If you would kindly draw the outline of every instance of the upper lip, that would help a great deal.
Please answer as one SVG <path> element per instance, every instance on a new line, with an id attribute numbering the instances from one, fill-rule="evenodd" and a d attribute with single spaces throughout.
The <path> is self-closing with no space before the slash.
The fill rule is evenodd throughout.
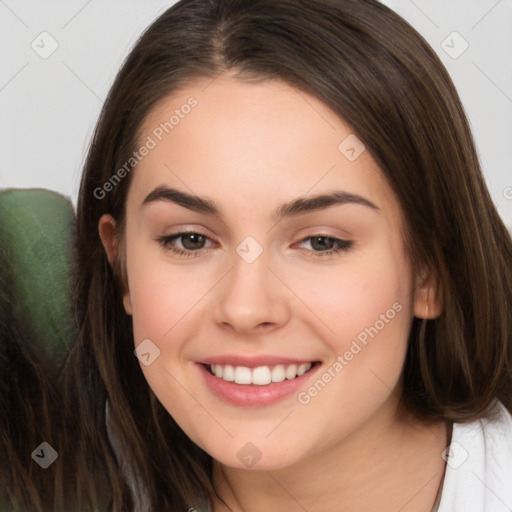
<path id="1" fill-rule="evenodd" d="M 279 364 L 288 365 L 295 364 L 299 365 L 305 363 L 315 362 L 315 359 L 299 359 L 282 356 L 266 355 L 254 356 L 228 355 L 219 355 L 221 356 L 216 356 L 205 358 L 198 362 L 209 365 L 216 364 L 222 365 L 241 366 L 252 368 L 263 366 L 274 366 Z"/>

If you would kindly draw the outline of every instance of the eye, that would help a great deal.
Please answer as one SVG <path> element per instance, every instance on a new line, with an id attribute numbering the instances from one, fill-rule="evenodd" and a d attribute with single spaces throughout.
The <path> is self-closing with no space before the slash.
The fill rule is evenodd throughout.
<path id="1" fill-rule="evenodd" d="M 340 253 L 341 252 L 347 252 L 353 245 L 353 241 L 338 239 L 338 238 L 320 234 L 304 238 L 300 243 L 301 244 L 308 241 L 313 249 L 312 254 L 313 252 L 314 257 L 324 257 Z"/>
<path id="2" fill-rule="evenodd" d="M 200 251 L 205 248 L 205 242 L 212 240 L 202 233 L 192 232 L 182 232 L 167 236 L 157 237 L 156 239 L 163 248 L 172 252 L 180 256 L 191 257 L 197 256 Z M 309 241 L 312 248 L 307 251 L 312 253 L 314 257 L 324 257 L 337 254 L 341 252 L 347 252 L 353 245 L 353 241 L 338 239 L 338 238 L 320 234 L 307 237 L 300 241 L 299 245 Z M 181 239 L 181 248 L 176 246 L 176 241 Z"/>
<path id="3" fill-rule="evenodd" d="M 204 248 L 204 244 L 207 240 L 212 241 L 209 237 L 196 232 L 182 232 L 167 236 L 157 237 L 156 239 L 163 248 L 181 256 L 190 257 L 196 256 L 199 251 Z M 177 239 L 181 239 L 181 244 L 183 248 L 176 247 L 174 243 Z"/>

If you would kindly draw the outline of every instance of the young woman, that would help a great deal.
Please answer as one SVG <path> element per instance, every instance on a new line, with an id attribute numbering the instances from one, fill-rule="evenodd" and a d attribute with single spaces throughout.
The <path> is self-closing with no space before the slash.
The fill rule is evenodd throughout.
<path id="1" fill-rule="evenodd" d="M 510 478 L 512 471 L 512 243 L 485 186 L 466 116 L 448 74 L 428 44 L 401 18 L 376 1 L 184 0 L 171 7 L 146 30 L 124 63 L 106 100 L 84 168 L 78 205 L 76 306 L 80 335 L 67 367 L 65 384 L 76 430 L 62 449 L 76 482 L 77 504 L 117 510 L 308 511 L 495 511 L 512 509 Z"/>

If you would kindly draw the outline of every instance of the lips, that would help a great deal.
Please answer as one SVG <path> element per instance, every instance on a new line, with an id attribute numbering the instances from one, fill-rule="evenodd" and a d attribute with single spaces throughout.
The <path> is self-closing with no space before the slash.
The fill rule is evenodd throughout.
<path id="1" fill-rule="evenodd" d="M 303 387 L 307 386 L 308 382 L 321 366 L 320 361 L 287 358 L 274 356 L 253 358 L 233 356 L 207 358 L 196 364 L 206 386 L 215 396 L 232 405 L 239 406 L 267 406 L 294 395 Z M 273 381 L 274 376 L 277 381 Z"/>

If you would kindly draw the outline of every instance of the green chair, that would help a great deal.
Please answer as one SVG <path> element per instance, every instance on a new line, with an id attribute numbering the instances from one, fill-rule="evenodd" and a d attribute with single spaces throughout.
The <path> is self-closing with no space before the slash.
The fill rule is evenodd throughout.
<path id="1" fill-rule="evenodd" d="M 75 217 L 72 204 L 69 199 L 57 193 L 42 189 L 0 189 L 0 247 L 7 265 L 0 272 L 8 272 L 12 288 L 14 312 L 21 323 L 34 351 L 51 371 L 58 371 L 75 339 L 71 308 L 71 281 L 72 247 L 75 225 Z"/>

